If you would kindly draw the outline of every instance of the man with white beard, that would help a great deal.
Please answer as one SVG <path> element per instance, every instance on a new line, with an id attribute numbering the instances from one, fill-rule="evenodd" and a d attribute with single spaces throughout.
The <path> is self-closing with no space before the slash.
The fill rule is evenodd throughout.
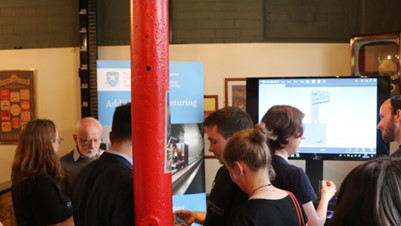
<path id="1" fill-rule="evenodd" d="M 102 127 L 99 121 L 92 117 L 85 117 L 80 120 L 77 124 L 76 131 L 73 135 L 74 143 L 75 141 L 76 147 L 72 151 L 65 155 L 61 159 L 61 163 L 62 167 L 66 173 L 66 176 L 62 182 L 61 185 L 62 190 L 71 198 L 72 190 L 72 185 L 75 179 L 81 170 L 91 162 L 97 159 L 101 154 L 103 152 L 100 148 L 102 131 Z"/>

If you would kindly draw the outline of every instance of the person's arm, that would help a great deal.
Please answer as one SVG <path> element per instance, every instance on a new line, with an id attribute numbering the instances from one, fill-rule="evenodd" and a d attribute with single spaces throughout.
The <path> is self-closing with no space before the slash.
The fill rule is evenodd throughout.
<path id="1" fill-rule="evenodd" d="M 206 212 L 202 212 L 185 210 L 176 210 L 175 212 L 174 210 L 174 215 L 179 218 L 180 218 L 185 221 L 186 224 L 190 225 L 193 223 L 203 224 L 205 220 L 206 216 Z"/>
<path id="2" fill-rule="evenodd" d="M 321 196 L 319 204 L 316 210 L 315 209 L 313 204 L 312 201 L 306 203 L 302 205 L 306 214 L 308 218 L 308 226 L 323 226 L 326 220 L 327 213 L 329 201 L 334 195 L 336 191 L 336 187 L 334 183 L 331 181 L 326 180 L 322 180 L 321 185 Z"/>
<path id="3" fill-rule="evenodd" d="M 50 226 L 73 226 L 75 225 L 73 219 L 72 215 L 71 217 L 68 218 L 64 221 L 57 224 L 47 225 Z"/>

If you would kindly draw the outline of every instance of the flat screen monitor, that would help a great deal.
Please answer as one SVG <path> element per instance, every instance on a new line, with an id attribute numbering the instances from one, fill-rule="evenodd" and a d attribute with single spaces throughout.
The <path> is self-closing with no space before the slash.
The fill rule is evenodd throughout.
<path id="1" fill-rule="evenodd" d="M 304 139 L 301 144 L 298 153 L 289 158 L 293 159 L 334 160 L 366 160 L 375 158 L 382 155 L 388 155 L 389 145 L 382 140 L 380 131 L 376 128 L 379 120 L 379 107 L 390 95 L 390 80 L 388 76 L 357 77 L 353 76 L 335 77 L 254 77 L 246 79 L 246 110 L 251 116 L 255 123 L 260 122 L 267 110 L 274 105 L 291 105 L 301 110 L 306 115 L 303 119 L 304 131 Z"/>

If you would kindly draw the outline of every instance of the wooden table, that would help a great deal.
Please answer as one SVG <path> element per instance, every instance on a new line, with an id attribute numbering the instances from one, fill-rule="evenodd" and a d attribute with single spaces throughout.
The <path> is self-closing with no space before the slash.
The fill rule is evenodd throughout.
<path id="1" fill-rule="evenodd" d="M 16 226 L 16 225 L 12 203 L 11 192 L 11 181 L 6 181 L 4 182 L 0 182 L 0 222 L 5 226 Z"/>

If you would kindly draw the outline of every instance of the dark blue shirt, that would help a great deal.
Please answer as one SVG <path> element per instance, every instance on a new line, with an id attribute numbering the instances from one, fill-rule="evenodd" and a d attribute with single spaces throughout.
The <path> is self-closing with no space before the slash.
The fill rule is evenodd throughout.
<path id="1" fill-rule="evenodd" d="M 304 204 L 317 199 L 317 196 L 306 173 L 300 168 L 290 164 L 283 158 L 274 154 L 272 157 L 272 165 L 274 170 L 276 174 L 275 178 L 272 184 L 278 188 L 292 192 L 302 204 Z"/>

